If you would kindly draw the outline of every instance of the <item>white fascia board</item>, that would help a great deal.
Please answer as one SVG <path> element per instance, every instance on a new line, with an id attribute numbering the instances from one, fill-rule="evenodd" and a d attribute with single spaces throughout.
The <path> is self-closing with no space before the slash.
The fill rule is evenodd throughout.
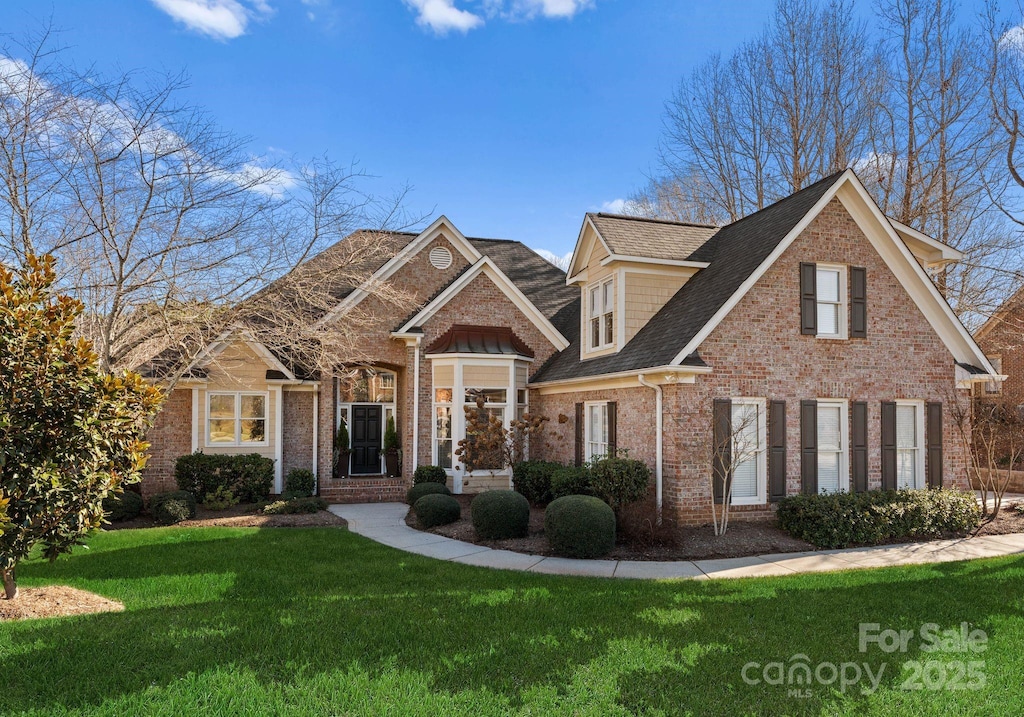
<path id="1" fill-rule="evenodd" d="M 220 354 L 229 346 L 237 342 L 243 343 L 255 352 L 264 362 L 268 367 L 282 372 L 289 380 L 294 380 L 295 376 L 266 346 L 254 338 L 251 333 L 243 327 L 235 327 L 222 333 L 191 362 L 185 372 L 187 373 L 197 366 L 203 365 Z"/>
<path id="2" fill-rule="evenodd" d="M 710 262 L 703 262 L 683 260 L 676 260 L 658 259 L 647 257 L 611 254 L 600 262 L 603 267 L 614 262 L 622 262 L 648 264 L 661 266 L 702 269 L 710 266 Z"/>
<path id="3" fill-rule="evenodd" d="M 901 222 L 888 218 L 893 227 L 902 238 L 912 244 L 917 244 L 928 251 L 920 253 L 911 248 L 912 253 L 929 263 L 948 263 L 962 261 L 963 253 Z"/>
<path id="4" fill-rule="evenodd" d="M 527 383 L 527 388 L 539 388 L 598 382 L 606 380 L 635 377 L 642 375 L 650 381 L 657 383 L 669 384 L 673 383 L 670 377 L 681 377 L 714 373 L 711 366 L 693 366 L 665 365 L 661 366 L 580 377 L 539 382 L 531 382 Z M 659 373 L 663 376 L 663 380 L 658 380 Z"/>
<path id="5" fill-rule="evenodd" d="M 427 320 L 445 305 L 474 279 L 481 274 L 488 276 L 491 280 L 519 310 L 523 312 L 559 352 L 568 347 L 569 342 L 550 322 L 547 318 L 495 264 L 489 257 L 484 256 L 480 260 L 424 307 L 395 333 L 404 334 Z"/>
<path id="6" fill-rule="evenodd" d="M 441 215 L 438 219 L 413 239 L 381 267 L 365 282 L 354 290 L 317 322 L 318 326 L 328 323 L 356 306 L 372 292 L 374 286 L 388 279 L 428 244 L 435 239 L 442 229 L 448 230 L 446 236 L 467 261 L 472 264 L 480 260 L 482 255 L 462 233 L 445 215 Z"/>

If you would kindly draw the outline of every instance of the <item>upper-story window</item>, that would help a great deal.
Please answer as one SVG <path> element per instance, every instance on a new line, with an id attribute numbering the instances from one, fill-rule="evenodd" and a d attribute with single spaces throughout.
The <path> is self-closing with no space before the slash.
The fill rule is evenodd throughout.
<path id="1" fill-rule="evenodd" d="M 823 337 L 841 337 L 845 335 L 846 298 L 844 272 L 840 267 L 826 267 L 819 265 L 816 269 L 816 295 L 817 335 Z"/>
<path id="2" fill-rule="evenodd" d="M 589 286 L 589 297 L 588 301 L 589 311 L 589 346 L 591 350 L 607 348 L 614 344 L 614 281 L 610 278 L 602 282 Z"/>

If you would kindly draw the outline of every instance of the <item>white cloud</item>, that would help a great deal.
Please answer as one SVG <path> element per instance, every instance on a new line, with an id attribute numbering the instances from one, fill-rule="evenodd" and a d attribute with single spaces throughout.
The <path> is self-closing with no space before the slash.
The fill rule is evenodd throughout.
<path id="1" fill-rule="evenodd" d="M 551 18 L 568 18 L 574 16 L 577 12 L 593 5 L 593 0 L 515 0 L 512 4 L 512 12 L 527 18 L 531 18 L 539 14 Z"/>
<path id="2" fill-rule="evenodd" d="M 1024 53 L 1024 26 L 1014 26 L 1005 32 L 1000 39 L 999 44 L 1001 49 L 1015 51 L 1020 53 Z"/>
<path id="3" fill-rule="evenodd" d="M 483 18 L 471 12 L 455 7 L 455 0 L 405 0 L 406 4 L 417 12 L 417 23 L 422 26 L 428 27 L 438 35 L 444 35 L 453 30 L 465 33 L 483 24 Z"/>
<path id="4" fill-rule="evenodd" d="M 600 206 L 600 211 L 603 212 L 620 214 L 624 213 L 627 204 L 627 200 L 620 198 L 605 202 Z"/>
<path id="5" fill-rule="evenodd" d="M 267 0 L 247 0 L 243 3 L 239 0 L 150 0 L 154 5 L 188 28 L 199 33 L 218 40 L 229 40 L 245 34 L 250 21 L 262 19 L 272 14 L 273 10 Z"/>
<path id="6" fill-rule="evenodd" d="M 563 270 L 563 271 L 568 270 L 572 256 L 572 252 L 563 255 L 559 255 L 546 249 L 534 249 L 535 252 L 550 263 Z"/>

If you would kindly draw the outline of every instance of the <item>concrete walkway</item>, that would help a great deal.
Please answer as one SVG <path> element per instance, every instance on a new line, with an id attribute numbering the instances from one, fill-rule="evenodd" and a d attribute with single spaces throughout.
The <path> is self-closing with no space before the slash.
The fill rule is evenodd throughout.
<path id="1" fill-rule="evenodd" d="M 817 572 L 941 562 L 1024 554 L 1024 533 L 863 548 L 775 554 L 740 558 L 663 562 L 651 561 L 583 560 L 532 555 L 494 549 L 413 529 L 403 522 L 409 507 L 402 503 L 331 505 L 329 510 L 347 521 L 350 531 L 391 547 L 432 558 L 483 567 L 551 574 L 654 579 L 690 578 L 697 579 L 775 576 L 809 572 Z"/>

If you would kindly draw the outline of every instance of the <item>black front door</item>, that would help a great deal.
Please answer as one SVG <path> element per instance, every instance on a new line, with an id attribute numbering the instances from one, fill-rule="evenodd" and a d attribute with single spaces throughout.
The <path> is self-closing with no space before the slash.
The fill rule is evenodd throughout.
<path id="1" fill-rule="evenodd" d="M 351 441 L 352 445 L 351 466 L 352 475 L 365 474 L 377 474 L 381 473 L 380 462 L 380 454 L 382 446 L 382 419 L 383 407 L 378 405 L 357 405 L 352 407 L 352 426 Z"/>

